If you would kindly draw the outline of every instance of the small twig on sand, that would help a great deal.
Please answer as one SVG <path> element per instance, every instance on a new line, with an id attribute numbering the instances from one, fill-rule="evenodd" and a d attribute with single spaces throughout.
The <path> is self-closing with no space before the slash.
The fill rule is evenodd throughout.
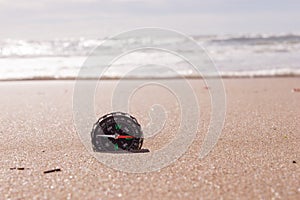
<path id="1" fill-rule="evenodd" d="M 56 172 L 60 172 L 62 170 L 60 169 L 52 169 L 54 170 L 50 170 L 44 171 L 44 174 Z"/>
<path id="2" fill-rule="evenodd" d="M 18 167 L 12 167 L 14 168 L 10 168 L 10 170 L 25 170 L 25 169 L 24 167 L 20 167 L 16 168 Z M 28 169 L 30 168 L 26 168 L 27 169 Z"/>

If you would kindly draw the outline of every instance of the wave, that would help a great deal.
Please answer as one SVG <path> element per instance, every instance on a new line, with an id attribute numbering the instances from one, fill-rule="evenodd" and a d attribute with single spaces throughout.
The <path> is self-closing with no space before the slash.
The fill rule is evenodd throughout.
<path id="1" fill-rule="evenodd" d="M 21 40 L 14 40 L 8 39 L 0 41 L 0 57 L 4 58 L 23 57 L 58 57 L 81 56 L 86 56 L 94 48 L 100 44 L 103 40 L 90 40 L 80 38 L 82 39 L 74 39 L 52 40 L 43 41 Z"/>
<path id="2" fill-rule="evenodd" d="M 178 79 L 182 78 L 193 79 L 202 79 L 203 77 L 208 78 L 253 78 L 274 77 L 300 77 L 300 70 L 282 69 L 279 70 L 276 69 L 272 70 L 247 71 L 240 72 L 236 71 L 228 72 L 221 72 L 217 75 L 207 74 L 202 76 L 190 74 L 191 75 L 182 74 L 182 76 L 178 75 L 174 76 L 155 76 L 139 75 L 135 75 L 123 77 L 118 75 L 110 76 L 105 76 L 101 77 L 101 80 L 109 80 L 128 79 L 132 80 L 139 79 Z M 0 81 L 33 81 L 66 80 L 97 80 L 100 78 L 95 76 L 86 77 L 82 77 L 78 78 L 77 76 L 23 76 L 21 77 L 10 78 L 0 77 Z"/>
<path id="3" fill-rule="evenodd" d="M 264 70 L 250 71 L 226 72 L 222 72 L 220 73 L 222 78 L 231 77 L 243 77 L 247 78 L 256 77 L 299 77 L 300 75 L 300 69 L 298 70 L 286 68 L 284 69 L 280 69 Z"/>
<path id="4" fill-rule="evenodd" d="M 285 35 L 249 35 L 235 36 L 231 36 L 223 38 L 211 39 L 210 42 L 212 43 L 238 45 L 264 45 L 283 44 L 299 44 L 300 42 L 300 35 L 292 34 L 287 34 Z"/>
<path id="5" fill-rule="evenodd" d="M 109 54 L 115 48 L 120 48 L 120 44 L 133 43 L 138 45 L 145 42 L 149 42 L 149 38 L 125 38 L 121 41 L 117 41 L 112 39 L 90 39 L 80 38 L 78 39 L 59 39 L 40 41 L 42 40 L 14 40 L 10 39 L 0 40 L 0 58 L 33 57 L 59 57 L 82 56 L 86 56 L 95 48 L 107 40 L 105 48 Z M 233 35 L 217 36 L 213 35 L 207 36 L 192 36 L 197 42 L 208 45 L 272 45 L 276 44 L 291 45 L 295 45 L 300 44 L 300 35 L 295 34 L 275 35 L 269 35 L 264 34 L 260 35 Z M 154 41 L 152 42 L 170 45 L 174 45 L 185 42 L 184 40 L 176 38 L 164 38 L 160 41 Z M 187 46 L 186 51 L 190 51 Z"/>
<path id="6" fill-rule="evenodd" d="M 213 35 L 204 35 L 192 36 L 197 42 L 204 46 L 210 56 L 220 71 L 222 77 L 238 77 L 299 76 L 300 50 L 300 35 L 294 34 L 268 35 L 264 34 L 258 35 L 242 35 L 227 35 L 223 36 Z M 11 40 L 13 39 L 0 40 L 0 80 L 40 80 L 75 79 L 79 69 L 93 49 L 102 44 L 105 39 L 87 39 L 83 38 L 75 39 L 38 40 Z M 105 79 L 112 79 L 120 78 L 124 70 L 130 66 L 142 65 L 152 63 L 158 63 L 180 69 L 181 75 L 189 78 L 198 77 L 189 71 L 189 66 L 182 62 L 178 57 L 166 56 L 160 52 L 139 52 L 130 54 L 131 56 L 119 59 L 115 69 Z M 182 48 L 177 50 L 191 56 L 196 56 L 192 47 L 188 45 L 184 45 L 185 40 L 173 38 L 163 38 L 159 41 L 152 41 L 148 38 L 124 38 L 118 41 L 112 39 L 108 39 L 104 46 L 104 50 L 101 55 L 106 56 L 113 55 L 114 51 L 129 43 L 139 46 L 141 44 L 152 42 L 156 44 L 159 43 L 166 45 L 166 49 L 171 46 L 173 50 L 179 42 Z M 179 78 L 163 71 L 154 69 L 146 72 L 142 72 L 129 78 Z M 86 78 L 88 79 L 96 77 L 91 76 Z"/>

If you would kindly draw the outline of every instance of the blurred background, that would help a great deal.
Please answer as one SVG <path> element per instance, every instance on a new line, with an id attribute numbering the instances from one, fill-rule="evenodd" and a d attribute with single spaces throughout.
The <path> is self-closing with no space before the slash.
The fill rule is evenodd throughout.
<path id="1" fill-rule="evenodd" d="M 26 1 L 16 0 L 0 0 L 0 80 L 31 79 L 50 79 L 73 78 L 77 76 L 78 71 L 91 51 L 104 40 L 121 32 L 141 27 L 159 27 L 177 30 L 192 37 L 196 41 L 205 48 L 223 76 L 235 77 L 240 76 L 293 76 L 300 75 L 300 16 L 300 1 L 294 0 L 211 0 L 207 1 L 187 0 L 183 1 L 175 0 L 41 0 L 37 1 L 31 0 Z M 113 78 L 122 76 L 121 67 L 127 67 L 134 63 L 156 60 L 166 65 L 177 67 L 183 76 L 193 76 L 193 72 L 177 58 L 169 55 L 162 59 L 161 54 L 156 52 L 148 53 L 139 52 L 129 58 L 119 60 L 115 67 L 108 75 Z M 122 41 L 111 41 L 107 47 L 107 54 L 111 53 L 116 47 L 116 43 L 141 42 L 148 39 L 135 40 L 135 38 L 129 38 Z M 185 41 L 175 41 L 171 38 L 167 41 L 155 41 L 174 45 Z M 160 71 L 155 70 L 147 75 L 151 77 L 161 75 Z M 194 52 L 192 48 L 186 47 L 180 51 Z"/>

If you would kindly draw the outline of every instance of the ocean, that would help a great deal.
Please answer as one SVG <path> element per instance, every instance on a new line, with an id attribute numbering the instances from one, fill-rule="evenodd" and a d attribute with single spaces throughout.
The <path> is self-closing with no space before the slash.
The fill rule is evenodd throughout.
<path id="1" fill-rule="evenodd" d="M 300 35 L 294 34 L 270 34 L 250 35 L 225 35 L 221 36 L 215 35 L 201 35 L 191 36 L 197 43 L 203 47 L 216 66 L 221 76 L 226 77 L 244 77 L 267 76 L 300 76 Z M 122 48 L 122 43 L 139 43 L 148 38 L 141 39 L 129 38 L 121 42 L 107 39 L 102 39 L 70 38 L 68 39 L 38 40 L 26 40 L 4 39 L 0 40 L 0 80 L 31 79 L 57 79 L 76 78 L 81 67 L 91 52 L 105 40 L 109 40 L 105 44 L 103 55 L 104 57 L 113 53 L 115 48 Z M 173 67 L 178 71 L 180 76 L 193 77 L 198 74 L 186 63 L 182 59 L 171 54 L 158 51 L 136 51 L 122 57 L 115 61 L 105 75 L 108 78 L 114 78 L 123 77 L 127 68 L 131 66 L 159 63 L 163 66 L 169 66 Z M 173 76 L 161 67 L 155 66 L 145 70 L 136 71 L 131 75 L 136 78 L 143 77 L 155 78 L 156 77 L 168 77 Z M 188 45 L 184 46 L 185 40 L 179 40 L 177 41 L 170 38 L 159 41 L 151 41 L 158 43 L 164 43 L 167 45 L 176 45 L 180 42 L 183 47 L 177 51 L 193 54 L 193 50 Z M 89 78 L 96 78 L 100 75 L 95 71 Z M 99 67 L 107 67 L 105 66 L 96 66 Z"/>

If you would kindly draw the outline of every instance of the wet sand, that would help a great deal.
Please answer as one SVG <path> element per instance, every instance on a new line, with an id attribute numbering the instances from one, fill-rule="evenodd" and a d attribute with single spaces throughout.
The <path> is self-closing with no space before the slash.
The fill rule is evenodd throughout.
<path id="1" fill-rule="evenodd" d="M 300 78 L 260 78 L 244 79 L 225 79 L 224 84 L 226 92 L 227 104 L 226 118 L 222 134 L 217 144 L 207 157 L 199 161 L 198 157 L 202 142 L 209 126 L 210 100 L 207 89 L 202 81 L 191 80 L 191 84 L 198 93 L 201 117 L 196 139 L 185 154 L 171 165 L 158 171 L 139 174 L 132 174 L 114 170 L 107 167 L 90 155 L 80 140 L 75 130 L 72 115 L 72 101 L 74 81 L 40 81 L 0 82 L 0 108 L 1 112 L 0 125 L 0 199 L 41 199 L 45 198 L 90 199 L 159 199 L 288 199 L 300 199 L 300 93 L 292 89 L 300 87 Z M 146 139 L 144 146 L 152 151 L 159 149 L 172 140 L 174 130 L 178 124 L 179 114 L 176 102 L 168 92 L 164 92 L 158 87 L 149 87 L 137 92 L 132 99 L 131 112 L 140 122 L 144 126 L 149 122 L 148 113 L 149 106 L 159 100 L 165 106 L 168 112 L 168 120 L 162 132 L 153 138 Z M 103 82 L 103 87 L 96 95 L 97 102 L 109 102 L 109 98 L 116 81 L 107 81 Z M 110 111 L 108 103 L 102 103 L 96 106 L 96 113 L 100 116 Z M 56 169 L 47 173 L 43 172 Z"/>

